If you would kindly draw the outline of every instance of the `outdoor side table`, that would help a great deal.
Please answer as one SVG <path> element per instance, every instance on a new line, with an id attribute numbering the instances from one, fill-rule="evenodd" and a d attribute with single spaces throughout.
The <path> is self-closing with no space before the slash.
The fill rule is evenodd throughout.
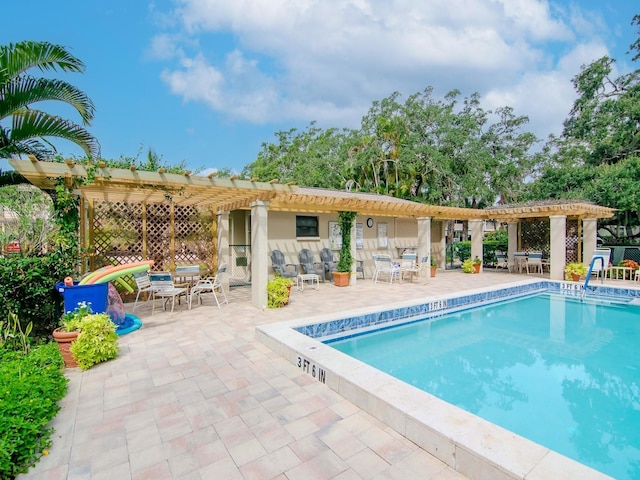
<path id="1" fill-rule="evenodd" d="M 304 291 L 304 282 L 307 281 L 315 290 L 319 290 L 319 276 L 316 274 L 298 274 L 296 278 L 296 288 L 300 291 Z"/>

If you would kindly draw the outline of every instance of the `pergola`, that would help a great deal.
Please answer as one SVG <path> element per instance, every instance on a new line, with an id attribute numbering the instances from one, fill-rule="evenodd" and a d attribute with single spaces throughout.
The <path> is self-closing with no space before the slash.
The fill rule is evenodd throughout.
<path id="1" fill-rule="evenodd" d="M 551 254 L 555 264 L 551 270 L 551 278 L 562 279 L 564 264 L 564 226 L 567 218 L 577 218 L 584 226 L 582 233 L 586 252 L 596 247 L 597 219 L 613 217 L 614 210 L 584 202 L 560 203 L 548 203 L 514 206 L 505 206 L 477 209 L 429 205 L 382 195 L 302 187 L 291 184 L 282 184 L 277 181 L 259 182 L 255 179 L 243 180 L 235 177 L 221 178 L 213 174 L 207 176 L 167 173 L 163 168 L 155 172 L 139 171 L 133 165 L 128 169 L 108 168 L 104 162 L 88 167 L 70 160 L 63 162 L 42 162 L 31 159 L 9 159 L 10 165 L 34 185 L 45 190 L 53 190 L 59 178 L 64 178 L 68 186 L 74 186 L 81 200 L 89 205 L 96 201 L 105 202 L 150 203 L 207 207 L 217 216 L 239 209 L 252 209 L 252 236 L 266 230 L 267 211 L 336 213 L 342 211 L 355 211 L 357 214 L 418 219 L 419 237 L 430 252 L 430 220 L 461 220 L 469 222 L 472 241 L 472 255 L 482 256 L 482 237 L 484 220 L 493 220 L 511 224 L 527 218 L 549 218 L 551 223 Z M 262 250 L 266 245 L 266 238 L 251 238 L 251 244 L 258 246 L 253 252 L 252 273 L 254 306 L 265 305 L 266 296 L 262 283 L 268 276 L 268 252 Z M 509 256 L 517 247 L 517 228 L 509 228 Z M 229 241 L 218 236 L 218 248 L 222 257 Z"/>

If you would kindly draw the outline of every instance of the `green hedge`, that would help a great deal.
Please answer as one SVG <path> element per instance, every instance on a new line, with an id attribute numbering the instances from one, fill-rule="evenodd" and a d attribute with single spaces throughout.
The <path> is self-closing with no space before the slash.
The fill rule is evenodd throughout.
<path id="1" fill-rule="evenodd" d="M 76 264 L 75 257 L 52 253 L 41 257 L 23 257 L 19 256 L 4 258 L 0 258 L 0 296 L 3 300 L 0 304 L 0 319 L 6 319 L 10 312 L 17 314 L 23 327 L 33 321 L 33 335 L 38 338 L 50 337 L 52 330 L 58 326 L 63 309 L 63 298 L 55 289 L 55 285 L 73 272 Z"/>
<path id="2" fill-rule="evenodd" d="M 496 260 L 495 251 L 507 252 L 508 245 L 506 239 L 499 238 L 494 240 L 483 240 L 483 264 L 486 266 L 495 264 Z M 454 256 L 462 261 L 471 258 L 471 241 L 462 241 L 454 243 Z"/>

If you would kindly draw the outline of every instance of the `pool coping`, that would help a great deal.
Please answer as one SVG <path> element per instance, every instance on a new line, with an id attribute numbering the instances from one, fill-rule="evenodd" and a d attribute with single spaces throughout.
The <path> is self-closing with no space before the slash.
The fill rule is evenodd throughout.
<path id="1" fill-rule="evenodd" d="M 387 317 L 384 312 L 401 310 L 408 312 L 424 309 L 424 305 L 436 306 L 431 312 L 445 311 L 438 305 L 457 303 L 452 309 L 469 308 L 468 299 L 483 299 L 478 303 L 488 303 L 501 299 L 495 292 L 514 289 L 519 292 L 503 298 L 512 298 L 550 289 L 581 294 L 581 284 L 534 279 L 518 282 L 508 287 L 478 289 L 456 294 L 424 297 L 420 299 L 393 304 L 381 314 L 381 308 L 368 308 L 346 311 L 341 314 L 320 315 L 300 320 L 281 322 L 256 327 L 256 339 L 310 375 L 376 418 L 388 425 L 435 457 L 469 478 L 516 479 L 579 478 L 588 480 L 607 479 L 611 477 L 452 405 L 334 349 L 317 339 L 302 333 L 306 327 L 350 319 Z M 620 295 L 619 288 L 603 287 L 609 295 Z M 635 298 L 640 298 L 640 289 L 631 289 Z M 600 287 L 590 286 L 589 291 L 598 291 Z"/>

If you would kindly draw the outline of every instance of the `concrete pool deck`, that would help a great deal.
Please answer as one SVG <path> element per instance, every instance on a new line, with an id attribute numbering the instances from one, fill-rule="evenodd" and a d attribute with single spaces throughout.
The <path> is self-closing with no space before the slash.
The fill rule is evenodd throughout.
<path id="1" fill-rule="evenodd" d="M 265 311 L 250 306 L 250 288 L 236 287 L 229 292 L 229 303 L 218 310 L 212 298 L 204 298 L 205 305 L 188 310 L 183 302 L 173 313 L 161 312 L 151 316 L 151 306 L 145 303 L 134 312 L 143 320 L 143 328 L 120 338 L 120 357 L 84 372 L 68 368 L 69 391 L 54 422 L 53 445 L 49 454 L 20 479 L 246 479 L 394 479 L 421 478 L 448 479 L 485 478 L 470 473 L 466 477 L 291 363 L 256 339 L 255 330 L 257 326 L 339 312 L 432 297 L 526 280 L 536 276 L 487 271 L 479 275 L 439 271 L 437 277 L 392 285 L 359 279 L 354 287 L 340 288 L 322 282 L 319 289 L 293 290 L 289 307 Z M 618 286 L 638 285 L 620 280 L 606 283 Z M 558 472 L 553 477 L 561 478 L 569 472 Z"/>

